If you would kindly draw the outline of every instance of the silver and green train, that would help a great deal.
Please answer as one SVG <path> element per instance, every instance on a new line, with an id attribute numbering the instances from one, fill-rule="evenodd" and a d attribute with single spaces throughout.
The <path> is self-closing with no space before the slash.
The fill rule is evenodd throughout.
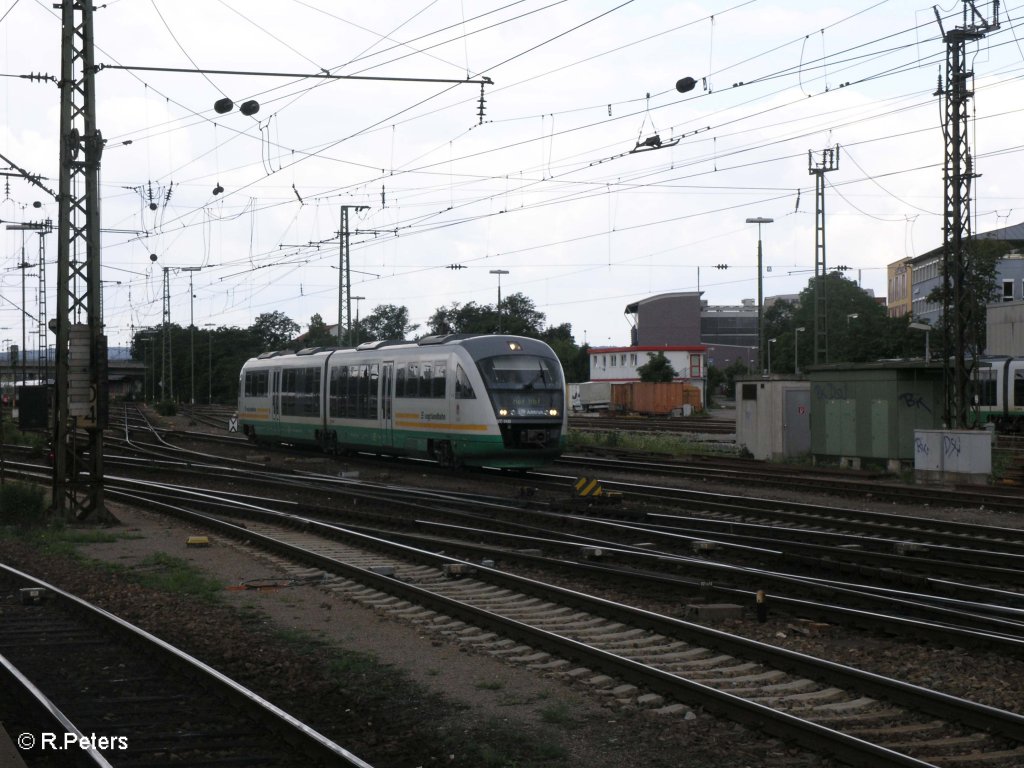
<path id="1" fill-rule="evenodd" d="M 361 451 L 432 459 L 444 465 L 528 468 L 550 463 L 564 450 L 567 431 L 564 376 L 559 360 L 547 343 L 524 337 L 492 335 L 447 335 L 426 337 L 414 342 L 369 342 L 352 349 L 311 348 L 294 353 L 268 353 L 247 361 L 240 372 L 238 414 L 242 431 L 259 445 L 272 443 L 317 446 L 328 452 Z"/>

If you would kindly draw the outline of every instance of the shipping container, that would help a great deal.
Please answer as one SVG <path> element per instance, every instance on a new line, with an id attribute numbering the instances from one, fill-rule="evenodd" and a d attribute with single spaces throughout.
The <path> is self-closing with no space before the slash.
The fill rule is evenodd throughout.
<path id="1" fill-rule="evenodd" d="M 616 413 L 631 413 L 641 415 L 655 415 L 660 416 L 681 415 L 686 411 L 694 412 L 701 408 L 701 391 L 698 387 L 682 382 L 638 382 L 611 383 L 611 403 L 610 410 Z"/>

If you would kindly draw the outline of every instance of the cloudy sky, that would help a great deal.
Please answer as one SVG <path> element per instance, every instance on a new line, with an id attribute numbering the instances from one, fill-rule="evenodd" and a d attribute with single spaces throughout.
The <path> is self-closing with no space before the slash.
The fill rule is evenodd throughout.
<path id="1" fill-rule="evenodd" d="M 827 262 L 884 296 L 886 263 L 939 246 L 942 232 L 943 105 L 934 94 L 945 69 L 945 47 L 932 5 L 906 2 L 664 2 L 657 0 L 391 0 L 375 3 L 310 0 L 111 0 L 95 11 L 97 122 L 106 140 L 101 175 L 104 314 L 111 345 L 124 344 L 134 329 L 160 324 L 163 268 L 169 267 L 172 322 L 248 326 L 260 313 L 281 311 L 305 328 L 316 312 L 332 324 L 338 317 L 340 209 L 350 209 L 352 290 L 364 315 L 380 304 L 406 305 L 422 327 L 436 308 L 456 302 L 495 303 L 500 268 L 502 293 L 526 293 L 552 324 L 571 323 L 578 343 L 626 344 L 629 328 L 623 307 L 650 294 L 698 289 L 711 304 L 734 304 L 757 295 L 757 228 L 746 217 L 773 217 L 763 228 L 765 295 L 799 293 L 814 270 L 814 182 L 808 158 L 839 145 L 839 167 L 826 175 Z M 975 232 L 1023 222 L 1024 1 L 1013 0 L 1000 8 L 1000 27 L 967 48 L 975 95 L 971 102 Z M 44 0 L 0 0 L 0 153 L 57 188 L 59 91 L 54 84 L 21 76 L 60 73 L 60 13 Z M 22 233 L 4 230 L 0 263 L 0 337 L 20 343 Z M 56 203 L 21 179 L 2 179 L 1 219 L 6 223 L 57 216 Z M 947 31 L 964 24 L 962 5 L 952 2 L 937 6 Z M 36 271 L 26 277 L 30 324 L 38 314 Z M 312 79 L 316 72 L 394 80 Z M 697 81 L 691 93 L 679 94 L 674 83 L 687 75 Z M 38 236 L 25 238 L 29 261 L 37 260 Z M 212 105 L 227 96 L 235 110 L 219 115 Z M 257 100 L 260 111 L 246 117 L 237 105 Z M 46 239 L 48 261 L 56 260 L 56 234 Z M 47 269 L 52 314 L 55 275 Z M 991 2 L 978 2 L 979 10 L 991 20 Z"/>

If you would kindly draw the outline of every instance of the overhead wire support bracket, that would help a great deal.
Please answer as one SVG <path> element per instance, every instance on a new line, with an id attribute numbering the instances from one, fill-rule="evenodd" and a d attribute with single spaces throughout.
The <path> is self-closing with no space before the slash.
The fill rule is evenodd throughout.
<path id="1" fill-rule="evenodd" d="M 663 143 L 660 135 L 655 134 L 645 139 L 643 142 L 638 141 L 634 149 L 630 150 L 629 154 L 649 151 L 671 147 L 679 143 L 681 136 Z"/>
<path id="2" fill-rule="evenodd" d="M 467 78 L 463 79 L 431 78 L 357 75 L 338 75 L 322 70 L 316 73 L 300 73 L 184 68 L 101 64 L 95 66 L 96 73 L 105 69 L 212 75 L 278 77 L 301 79 L 353 80 L 447 84 L 457 85 L 464 84 L 480 84 L 481 92 L 478 102 L 478 124 L 482 124 L 484 115 L 484 85 L 493 85 L 493 80 L 487 76 L 476 79 Z M 215 108 L 220 114 L 231 110 L 233 106 L 231 100 L 226 98 L 218 101 Z M 259 107 L 255 100 L 243 104 L 241 110 L 244 114 L 251 115 L 258 111 Z"/>
<path id="3" fill-rule="evenodd" d="M 353 75 L 341 75 L 326 73 L 299 73 L 183 68 L 98 64 L 96 70 L 110 69 L 180 73 L 189 74 L 278 77 L 301 79 L 305 78 L 347 80 L 409 82 L 451 84 L 470 84 L 493 85 L 492 78 L 485 76 L 479 79 L 456 79 Z"/>

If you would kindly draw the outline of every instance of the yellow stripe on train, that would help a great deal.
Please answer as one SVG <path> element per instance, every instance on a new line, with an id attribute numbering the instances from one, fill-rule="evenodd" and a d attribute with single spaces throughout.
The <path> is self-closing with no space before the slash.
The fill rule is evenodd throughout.
<path id="1" fill-rule="evenodd" d="M 430 429 L 436 429 L 444 431 L 485 431 L 488 429 L 487 425 L 481 424 L 457 424 L 422 421 L 419 420 L 411 421 L 400 420 L 395 422 L 395 427 Z"/>

